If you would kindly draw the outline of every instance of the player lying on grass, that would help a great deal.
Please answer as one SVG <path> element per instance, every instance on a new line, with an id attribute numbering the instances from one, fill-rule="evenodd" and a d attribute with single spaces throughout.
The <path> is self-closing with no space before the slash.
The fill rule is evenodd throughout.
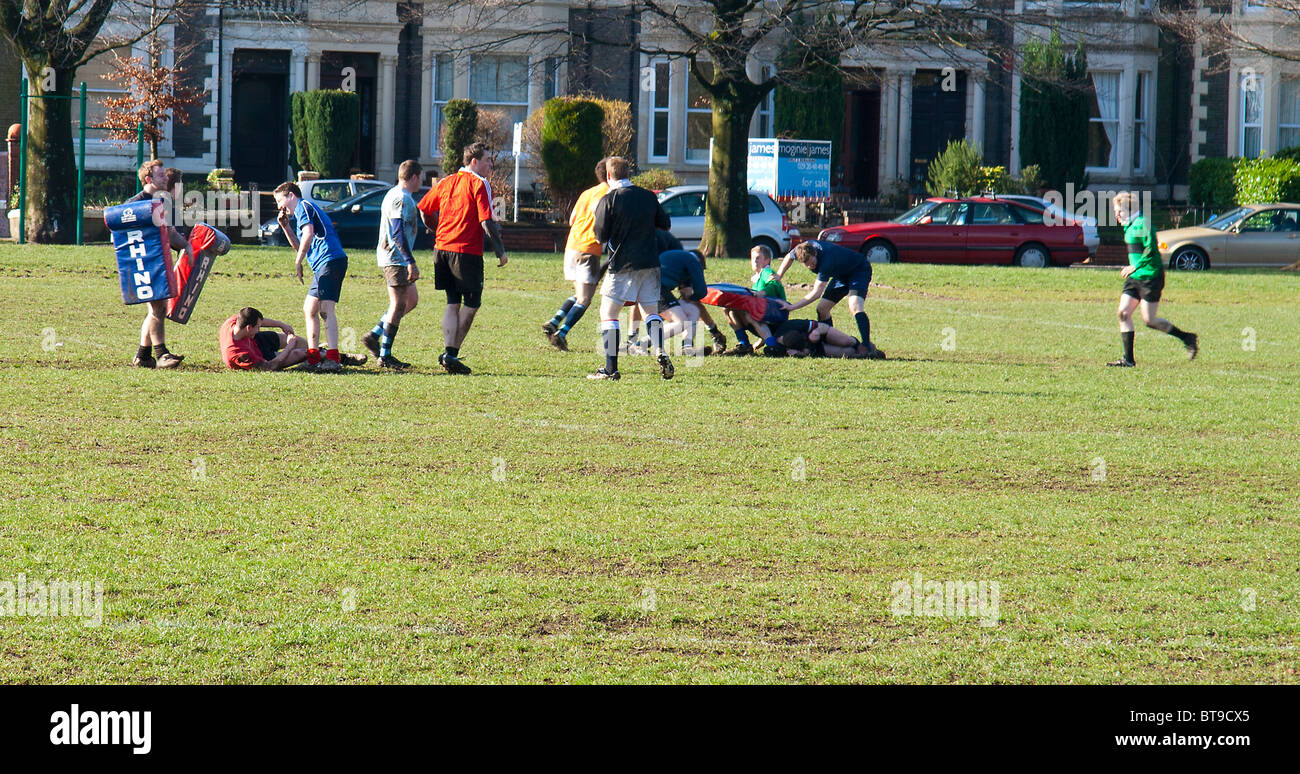
<path id="1" fill-rule="evenodd" d="M 871 343 L 869 319 L 865 311 L 865 301 L 872 275 L 871 265 L 863 254 L 828 242 L 809 240 L 798 245 L 785 259 L 776 274 L 782 279 L 793 257 L 816 274 L 816 281 L 810 291 L 799 302 L 784 305 L 788 312 L 792 312 L 818 301 L 817 314 L 819 322 L 831 323 L 830 311 L 839 300 L 847 296 L 849 308 L 854 317 L 862 342 L 867 346 L 871 359 L 884 359 L 885 355 Z"/>
<path id="2" fill-rule="evenodd" d="M 219 328 L 219 343 L 223 361 L 231 369 L 278 371 L 305 361 L 307 357 L 307 342 L 295 335 L 289 324 L 263 317 L 256 308 L 245 307 L 225 321 Z M 263 327 L 278 328 L 280 332 L 262 330 Z"/>
<path id="3" fill-rule="evenodd" d="M 1114 197 L 1112 204 L 1117 219 L 1124 227 L 1124 237 L 1128 252 L 1129 266 L 1124 269 L 1121 276 L 1125 280 L 1118 309 L 1119 327 L 1123 350 L 1121 359 L 1109 362 L 1108 366 L 1133 367 L 1135 363 L 1133 350 L 1135 331 L 1132 315 L 1135 306 L 1140 306 L 1141 317 L 1148 327 L 1167 333 L 1182 342 L 1190 358 L 1195 358 L 1198 352 L 1198 336 L 1194 333 L 1182 331 L 1167 320 L 1156 315 L 1165 280 L 1164 270 L 1156 244 L 1155 234 L 1138 208 L 1138 197 L 1130 192 L 1122 192 Z"/>
<path id="4" fill-rule="evenodd" d="M 773 356 L 863 358 L 868 357 L 867 348 L 855 338 L 826 324 L 811 320 L 789 320 L 774 331 L 778 342 L 776 347 L 765 348 L 764 353 Z"/>

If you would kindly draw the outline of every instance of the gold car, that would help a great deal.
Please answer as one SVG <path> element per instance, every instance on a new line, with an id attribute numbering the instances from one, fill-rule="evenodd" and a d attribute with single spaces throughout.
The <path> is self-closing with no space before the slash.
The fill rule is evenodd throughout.
<path id="1" fill-rule="evenodd" d="M 1277 267 L 1290 265 L 1300 259 L 1300 204 L 1272 203 L 1248 205 L 1234 209 L 1197 226 L 1157 232 L 1157 241 L 1162 260 L 1172 269 L 1193 270 L 1232 267 Z"/>

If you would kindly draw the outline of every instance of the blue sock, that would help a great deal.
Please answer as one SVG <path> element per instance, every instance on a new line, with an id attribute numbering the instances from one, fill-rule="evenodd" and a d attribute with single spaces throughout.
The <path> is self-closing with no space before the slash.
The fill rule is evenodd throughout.
<path id="1" fill-rule="evenodd" d="M 776 337 L 770 336 L 765 338 L 764 343 L 765 347 L 775 347 L 778 343 Z"/>
<path id="2" fill-rule="evenodd" d="M 385 323 L 383 319 L 381 318 L 380 322 L 372 329 L 371 334 L 377 338 L 383 335 Z"/>
<path id="3" fill-rule="evenodd" d="M 740 346 L 751 346 L 747 336 L 747 332 L 743 329 L 737 328 L 732 328 L 738 340 Z"/>
<path id="4" fill-rule="evenodd" d="M 550 321 L 552 325 L 558 326 L 576 303 L 576 297 L 570 296 L 561 306 Z"/>
<path id="5" fill-rule="evenodd" d="M 585 306 L 575 302 L 568 311 L 563 323 L 560 327 L 558 332 L 562 335 L 566 336 L 572 328 L 582 317 L 586 310 Z"/>
<path id="6" fill-rule="evenodd" d="M 396 335 L 398 326 L 394 324 L 390 324 L 384 327 L 380 340 L 380 358 L 391 356 L 391 348 Z"/>

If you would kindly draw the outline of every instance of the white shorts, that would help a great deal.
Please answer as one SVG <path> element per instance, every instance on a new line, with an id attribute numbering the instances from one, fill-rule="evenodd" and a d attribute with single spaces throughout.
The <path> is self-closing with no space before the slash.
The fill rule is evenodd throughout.
<path id="1" fill-rule="evenodd" d="M 658 305 L 661 297 L 660 272 L 658 268 L 627 270 L 616 273 L 607 273 L 600 292 L 605 297 L 625 303 L 630 302 L 642 305 Z"/>
<path id="2" fill-rule="evenodd" d="M 599 269 L 600 257 L 579 251 L 566 248 L 564 252 L 564 279 L 570 281 L 579 281 L 585 284 L 596 284 L 598 280 L 597 274 Z"/>

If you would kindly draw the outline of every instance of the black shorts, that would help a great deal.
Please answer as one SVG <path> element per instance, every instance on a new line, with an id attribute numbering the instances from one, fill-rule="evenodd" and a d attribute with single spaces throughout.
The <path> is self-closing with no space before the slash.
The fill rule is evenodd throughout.
<path id="1" fill-rule="evenodd" d="M 865 269 L 854 275 L 847 283 L 837 280 L 831 283 L 821 298 L 837 303 L 848 295 L 856 295 L 864 298 L 867 296 L 872 276 L 870 264 Z"/>
<path id="2" fill-rule="evenodd" d="M 681 302 L 677 299 L 672 290 L 669 286 L 661 286 L 660 312 L 679 306 Z"/>
<path id="3" fill-rule="evenodd" d="M 1130 277 L 1126 279 L 1121 295 L 1127 295 L 1151 303 L 1159 302 L 1161 298 L 1165 280 L 1164 273 L 1160 273 L 1147 279 L 1136 280 Z"/>
<path id="4" fill-rule="evenodd" d="M 280 334 L 273 331 L 259 331 L 255 337 L 255 343 L 265 360 L 271 360 L 275 358 L 281 349 L 280 340 Z"/>
<path id="5" fill-rule="evenodd" d="M 468 307 L 477 308 L 481 305 L 481 300 L 484 283 L 484 262 L 482 256 L 466 254 L 443 250 L 436 250 L 434 266 L 434 288 L 446 292 L 448 304 L 463 304 Z"/>

